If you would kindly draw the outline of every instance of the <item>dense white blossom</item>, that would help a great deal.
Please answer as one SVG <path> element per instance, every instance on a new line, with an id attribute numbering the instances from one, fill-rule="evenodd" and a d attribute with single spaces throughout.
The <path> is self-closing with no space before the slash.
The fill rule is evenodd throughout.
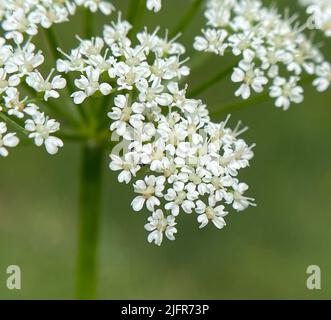
<path id="1" fill-rule="evenodd" d="M 115 10 L 114 1 L 98 0 L 0 0 L 1 27 L 5 36 L 0 38 L 0 116 L 4 122 L 0 122 L 0 157 L 8 156 L 8 149 L 17 146 L 22 139 L 29 139 L 38 147 L 44 146 L 48 154 L 56 154 L 63 145 L 60 133 L 60 121 L 56 120 L 52 113 L 63 115 L 63 125 L 73 124 L 74 138 L 95 139 L 111 149 L 109 168 L 118 173 L 118 181 L 131 185 L 135 194 L 131 202 L 132 211 L 148 213 L 146 228 L 149 242 L 160 246 L 164 238 L 174 241 L 179 219 L 192 216 L 200 229 L 210 225 L 220 229 L 226 226 L 225 216 L 232 211 L 242 211 L 255 204 L 255 199 L 245 195 L 250 187 L 239 178 L 241 170 L 249 167 L 255 145 L 246 143 L 240 136 L 248 129 L 239 122 L 232 130 L 229 126 L 230 116 L 220 123 L 211 121 L 206 104 L 200 100 L 187 97 L 188 85 L 185 81 L 190 72 L 185 55 L 186 49 L 178 40 L 179 34 L 171 39 L 167 31 L 162 37 L 158 28 L 150 31 L 145 27 L 141 32 L 133 33 L 131 23 L 122 19 L 121 11 L 103 27 L 102 35 L 85 39 L 77 35 L 77 44 L 68 50 L 51 48 L 62 56 L 54 62 L 54 68 L 45 73 L 45 53 L 37 48 L 34 41 L 40 29 L 69 21 L 79 7 L 109 15 Z M 231 80 L 238 86 L 234 94 L 244 99 L 265 92 L 275 100 L 275 105 L 286 110 L 293 103 L 301 103 L 304 98 L 303 83 L 308 75 L 318 91 L 328 90 L 331 80 L 331 66 L 304 33 L 305 26 L 301 27 L 293 16 L 279 14 L 274 8 L 264 7 L 261 0 L 208 0 L 205 13 L 207 25 L 195 40 L 194 47 L 197 51 L 210 52 L 222 56 L 230 52 L 237 62 L 231 70 Z M 327 8 L 323 6 L 323 16 L 316 6 L 324 1 L 305 1 L 314 22 L 318 17 L 320 25 L 313 23 L 328 34 Z M 156 12 L 161 11 L 161 0 L 146 0 L 147 9 Z M 54 100 L 59 98 L 66 89 L 66 98 L 54 105 Z"/>
<path id="2" fill-rule="evenodd" d="M 280 15 L 273 6 L 269 8 L 264 6 L 261 0 L 208 0 L 205 15 L 207 22 L 206 28 L 202 29 L 202 35 L 195 38 L 194 47 L 197 51 L 211 52 L 221 56 L 231 53 L 238 60 L 237 65 L 233 68 L 232 81 L 241 84 L 235 95 L 247 100 L 251 95 L 253 91 L 259 93 L 269 90 L 270 97 L 276 98 L 275 105 L 287 109 L 291 103 L 298 103 L 303 101 L 303 92 L 302 83 L 313 77 L 313 83 L 319 91 L 327 90 L 330 83 L 328 69 L 328 64 L 319 50 L 304 33 L 305 25 L 299 26 L 296 16 Z M 324 15 L 327 15 L 328 9 L 326 3 L 331 7 L 330 0 L 320 1 L 307 1 L 316 4 L 309 6 L 310 10 L 320 4 Z M 316 20 L 330 27 L 331 16 L 322 18 L 316 16 Z M 282 81 L 283 88 L 278 88 Z"/>
<path id="3" fill-rule="evenodd" d="M 0 84 L 1 104 L 0 111 L 10 117 L 25 121 L 20 131 L 24 132 L 24 128 L 30 132 L 27 137 L 34 140 L 37 147 L 44 143 L 49 154 L 55 154 L 63 144 L 59 139 L 49 135 L 59 130 L 59 124 L 54 120 L 50 120 L 41 112 L 36 104 L 31 102 L 32 100 L 39 101 L 41 97 L 43 101 L 47 102 L 49 98 L 59 98 L 60 95 L 58 91 L 65 88 L 66 84 L 66 80 L 60 75 L 54 75 L 55 69 L 51 70 L 45 80 L 38 69 L 43 63 L 45 59 L 43 53 L 39 50 L 37 51 L 35 46 L 30 39 L 21 43 L 17 43 L 15 39 L 6 41 L 4 38 L 0 38 Z M 26 96 L 26 89 L 21 89 L 25 86 L 31 87 L 36 93 L 31 96 Z M 12 141 L 17 141 L 16 135 L 13 135 Z M 9 147 L 14 147 L 18 143 L 12 143 Z"/>
<path id="4" fill-rule="evenodd" d="M 84 90 L 84 99 L 97 93 L 100 79 L 113 88 L 110 99 L 113 103 L 107 117 L 111 119 L 110 130 L 118 142 L 110 155 L 110 169 L 119 172 L 118 180 L 127 184 L 131 182 L 136 196 L 132 201 L 133 211 L 150 211 L 149 223 L 145 227 L 150 233 L 148 240 L 160 245 L 165 231 L 167 239 L 174 240 L 173 234 L 176 230 L 174 219 L 182 214 L 195 215 L 200 227 L 204 227 L 210 220 L 219 230 L 225 225 L 224 216 L 226 215 L 225 206 L 241 211 L 254 204 L 254 200 L 244 196 L 246 184 L 241 183 L 238 179 L 239 170 L 248 167 L 253 155 L 252 146 L 247 145 L 239 136 L 246 130 L 238 125 L 233 131 L 227 127 L 229 116 L 224 122 L 217 124 L 210 121 L 206 106 L 199 100 L 186 98 L 187 85 L 180 85 L 181 79 L 190 73 L 182 56 L 185 52 L 184 47 L 172 39 L 159 37 L 157 32 L 150 33 L 146 30 L 137 34 L 138 45 L 133 46 L 127 36 L 131 26 L 119 17 L 116 23 L 104 27 L 103 38 L 79 39 L 79 45 L 61 59 L 58 71 L 65 72 L 75 72 L 77 86 Z M 258 72 L 254 74 L 256 79 L 250 75 L 251 70 L 245 68 L 242 63 L 242 72 L 248 73 L 240 80 L 255 91 L 260 91 L 265 82 Z M 76 93 L 72 95 L 75 103 L 79 102 Z M 94 61 L 105 61 L 98 67 Z M 88 76 L 92 71 L 96 73 L 95 77 Z M 73 56 L 77 58 L 78 63 L 73 63 Z M 249 77 L 249 81 L 244 80 Z"/>
<path id="5" fill-rule="evenodd" d="M 37 34 L 40 27 L 48 29 L 54 24 L 57 24 L 69 21 L 70 17 L 76 13 L 78 7 L 83 7 L 94 13 L 99 11 L 105 15 L 110 15 L 115 9 L 114 5 L 109 0 L 26 0 L 22 1 L 10 0 L 0 0 L 0 9 L 1 25 L 8 38 L 15 38 L 18 42 L 22 43 L 25 35 L 34 36 Z M 148 9 L 157 12 L 161 9 L 161 0 L 146 0 L 146 5 Z"/>

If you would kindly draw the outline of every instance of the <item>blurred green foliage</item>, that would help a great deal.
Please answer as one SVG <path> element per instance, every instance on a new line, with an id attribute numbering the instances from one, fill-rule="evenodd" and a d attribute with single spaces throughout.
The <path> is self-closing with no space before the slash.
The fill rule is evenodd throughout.
<path id="1" fill-rule="evenodd" d="M 165 241 L 161 248 L 147 244 L 143 226 L 147 218 L 145 214 L 133 213 L 130 207 L 132 192 L 130 187 L 118 184 L 115 174 L 109 172 L 105 163 L 104 180 L 104 200 L 101 233 L 99 247 L 99 280 L 98 297 L 104 299 L 253 299 L 257 298 L 286 299 L 331 298 L 331 262 L 330 255 L 331 231 L 331 203 L 329 198 L 331 191 L 331 153 L 330 134 L 331 122 L 330 111 L 331 91 L 322 95 L 307 87 L 305 102 L 300 106 L 295 105 L 287 112 L 280 111 L 269 103 L 250 107 L 242 111 L 233 113 L 232 125 L 240 119 L 251 128 L 244 139 L 257 143 L 256 156 L 252 162 L 252 167 L 246 170 L 241 177 L 250 184 L 250 195 L 256 197 L 259 206 L 240 214 L 232 212 L 227 218 L 228 226 L 220 232 L 211 226 L 199 231 L 194 217 L 184 216 L 179 221 L 179 233 L 175 242 Z M 15 149 L 9 158 L 0 160 L 0 298 L 11 299 L 74 299 L 75 261 L 76 256 L 78 179 L 80 146 L 67 144 L 65 148 L 55 157 L 50 157 L 41 149 L 27 147 Z M 178 14 L 184 12 L 188 0 L 164 0 L 164 8 L 158 16 L 147 12 L 142 23 L 151 26 L 169 27 L 175 25 Z M 232 99 L 233 88 L 228 79 L 204 94 L 202 98 L 212 108 Z M 10 291 L 5 288 L 6 267 L 12 264 L 18 264 L 22 270 L 22 291 Z M 312 264 L 318 264 L 322 270 L 322 291 L 308 291 L 306 287 L 306 267 Z M 209 77 L 218 68 L 225 68 L 227 59 L 210 59 L 208 64 L 193 72 L 193 85 Z M 74 24 L 56 27 L 65 48 L 69 49 L 75 34 L 81 30 L 80 17 L 76 16 Z M 182 39 L 191 53 L 192 39 L 202 26 L 203 20 L 202 15 L 188 27 Z M 110 18 L 97 18 L 96 32 Z M 331 57 L 330 45 L 322 49 L 327 57 Z M 288 6 L 287 1 L 276 1 L 281 8 Z M 113 0 L 114 4 L 126 1 Z M 292 9 L 297 8 L 291 0 Z"/>

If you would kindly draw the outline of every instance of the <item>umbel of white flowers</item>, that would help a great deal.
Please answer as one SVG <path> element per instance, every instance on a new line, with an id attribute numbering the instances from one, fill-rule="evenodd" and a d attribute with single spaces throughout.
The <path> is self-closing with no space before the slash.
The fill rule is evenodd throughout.
<path id="1" fill-rule="evenodd" d="M 302 83 L 311 80 L 318 91 L 324 91 L 329 88 L 331 79 L 331 66 L 324 58 L 322 54 L 303 33 L 307 25 L 301 26 L 296 21 L 296 16 L 280 15 L 274 7 L 270 8 L 264 7 L 261 0 L 208 0 L 205 15 L 207 22 L 206 28 L 202 30 L 202 35 L 195 38 L 194 48 L 199 51 L 210 52 L 222 56 L 228 53 L 232 54 L 238 61 L 233 69 L 231 80 L 239 85 L 235 95 L 247 100 L 253 92 L 260 93 L 267 91 L 270 97 L 275 99 L 275 106 L 287 110 L 291 103 L 300 103 L 304 100 Z M 311 1 L 315 3 L 324 1 Z"/>
<path id="2" fill-rule="evenodd" d="M 29 86 L 45 101 L 59 98 L 59 91 L 65 88 L 67 84 L 63 76 L 55 72 L 76 74 L 74 83 L 77 89 L 71 95 L 75 104 L 80 104 L 95 94 L 113 95 L 114 105 L 108 112 L 108 116 L 112 121 L 110 129 L 119 139 L 119 143 L 110 155 L 110 169 L 119 171 L 118 181 L 132 184 L 137 195 L 132 202 L 133 211 L 140 211 L 145 207 L 151 214 L 145 227 L 150 233 L 147 240 L 160 245 L 164 235 L 172 241 L 176 232 L 176 219 L 180 214 L 194 215 L 202 228 L 211 222 L 220 229 L 225 226 L 226 206 L 231 206 L 239 212 L 254 204 L 254 199 L 243 196 L 248 186 L 238 180 L 239 170 L 248 166 L 253 155 L 252 148 L 238 137 L 248 128 L 240 128 L 240 124 L 233 130 L 226 127 L 228 120 L 218 124 L 211 122 L 205 105 L 200 100 L 186 99 L 186 86 L 181 87 L 180 82 L 190 72 L 182 57 L 186 49 L 174 40 L 158 37 L 157 30 L 151 34 L 146 29 L 136 35 L 139 44 L 133 46 L 128 36 L 131 26 L 127 21 L 122 21 L 120 13 L 117 20 L 104 27 L 103 36 L 90 39 L 82 39 L 78 36 L 79 45 L 68 53 L 62 52 L 63 58 L 57 60 L 56 67 L 45 78 L 38 70 L 44 61 L 44 53 L 35 49 L 33 38 L 40 25 L 50 26 L 54 21 L 46 23 L 42 14 L 44 6 L 36 8 L 32 6 L 24 8 L 26 17 L 36 17 L 38 9 L 39 19 L 32 19 L 24 31 L 20 26 L 10 23 L 22 19 L 13 16 L 24 13 L 11 7 L 11 15 L 7 11 L 3 22 L 7 39 L 1 38 L 0 61 L 1 91 L 3 102 L 1 115 L 25 121 L 24 131 L 38 146 L 45 145 L 47 152 L 54 155 L 64 143 L 55 136 L 60 127 L 59 121 L 49 118 L 31 97 L 20 97 L 21 86 Z M 7 156 L 9 148 L 17 146 L 19 141 L 15 133 L 7 133 L 7 125 L 1 122 L 0 144 L 1 156 Z M 98 3 L 103 13 L 109 13 L 115 8 Z M 159 2 L 147 1 L 147 7 L 159 10 Z M 74 11 L 67 10 L 63 20 Z M 87 1 L 86 5 L 92 10 L 91 3 Z M 116 151 L 122 149 L 123 157 Z M 76 5 L 83 4 L 76 0 Z"/>
<path id="3" fill-rule="evenodd" d="M 107 115 L 112 121 L 110 129 L 120 141 L 110 155 L 110 169 L 119 171 L 118 181 L 132 184 L 137 195 L 132 202 L 133 211 L 141 211 L 145 207 L 151 214 L 145 227 L 150 233 L 148 240 L 160 246 L 164 233 L 168 239 L 173 240 L 176 232 L 176 219 L 180 214 L 195 215 L 202 229 L 211 221 L 219 230 L 225 226 L 224 217 L 227 213 L 225 206 L 232 206 L 236 211 L 241 211 L 254 204 L 254 199 L 243 196 L 248 186 L 238 180 L 239 170 L 248 166 L 253 156 L 252 146 L 248 146 L 239 136 L 248 128 L 240 128 L 240 124 L 233 130 L 226 127 L 228 119 L 218 125 L 211 122 L 205 105 L 200 100 L 186 99 L 186 87 L 180 88 L 179 81 L 190 73 L 181 58 L 186 49 L 175 41 L 159 37 L 156 32 L 150 33 L 146 30 L 137 34 L 138 45 L 133 47 L 128 36 L 131 26 L 119 17 L 117 22 L 104 27 L 103 36 L 87 40 L 79 39 L 79 45 L 58 62 L 58 71 L 80 73 L 80 77 L 75 80 L 77 91 L 72 94 L 74 103 L 79 104 L 98 91 L 103 95 L 114 94 L 114 105 Z M 118 151 L 124 148 L 124 157 L 119 156 Z"/>
<path id="4" fill-rule="evenodd" d="M 219 229 L 225 226 L 224 218 L 230 209 L 242 211 L 256 202 L 245 194 L 249 185 L 239 180 L 239 170 L 248 167 L 253 155 L 253 145 L 248 145 L 240 136 L 248 129 L 239 123 L 233 130 L 228 127 L 229 116 L 221 123 L 212 122 L 205 104 L 200 100 L 186 98 L 187 85 L 182 84 L 190 72 L 183 57 L 186 48 L 175 40 L 158 35 L 158 29 L 151 33 L 146 29 L 129 37 L 132 27 L 128 21 L 122 20 L 121 14 L 108 25 L 104 26 L 102 36 L 85 39 L 77 36 L 77 45 L 68 52 L 57 48 L 62 55 L 52 70 L 45 76 L 41 74 L 40 69 L 44 62 L 44 53 L 36 48 L 33 42 L 40 28 L 50 28 L 53 24 L 67 21 L 80 5 L 94 12 L 98 10 L 108 15 L 116 9 L 108 1 L 92 0 L 59 1 L 43 0 L 28 0 L 21 2 L 0 0 L 0 16 L 6 37 L 0 39 L 0 90 L 1 98 L 0 117 L 5 122 L 0 122 L 0 156 L 7 156 L 10 148 L 16 147 L 19 143 L 18 135 L 22 133 L 38 146 L 44 145 L 48 154 L 56 154 L 64 143 L 59 137 L 60 123 L 46 115 L 46 105 L 60 97 L 61 90 L 67 89 L 76 107 L 94 96 L 109 96 L 109 100 L 104 106 L 104 119 L 97 119 L 102 123 L 111 120 L 110 130 L 114 139 L 118 142 L 110 154 L 110 169 L 119 172 L 118 181 L 131 184 L 137 196 L 132 200 L 132 209 L 137 212 L 146 209 L 150 214 L 145 229 L 149 232 L 148 241 L 160 245 L 164 237 L 174 241 L 179 217 L 188 215 L 196 219 L 202 229 L 210 222 Z M 260 92 L 271 80 L 270 95 L 276 98 L 276 105 L 287 108 L 290 102 L 301 102 L 303 89 L 298 85 L 303 72 L 317 76 L 313 83 L 321 90 L 327 89 L 330 80 L 326 75 L 327 66 L 318 50 L 311 45 L 290 17 L 281 18 L 275 11 L 263 8 L 260 1 L 209 0 L 206 14 L 210 28 L 206 29 L 203 36 L 196 39 L 195 48 L 202 51 L 211 51 L 221 55 L 228 49 L 241 60 L 231 78 L 236 82 L 243 82 L 236 94 L 246 99 L 252 90 Z M 147 9 L 155 11 L 161 10 L 161 1 L 146 0 Z M 74 80 L 74 90 L 70 91 L 70 87 L 66 80 L 68 73 Z M 284 68 L 293 73 L 288 79 L 280 76 Z M 35 94 L 26 96 L 27 88 Z M 7 131 L 7 125 L 18 132 Z"/>

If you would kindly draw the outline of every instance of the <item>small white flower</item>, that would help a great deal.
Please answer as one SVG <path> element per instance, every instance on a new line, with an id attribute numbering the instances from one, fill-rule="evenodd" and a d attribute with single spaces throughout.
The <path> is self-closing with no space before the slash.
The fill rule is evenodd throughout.
<path id="1" fill-rule="evenodd" d="M 135 153 L 131 152 L 132 153 L 126 153 L 123 160 L 121 157 L 111 154 L 110 156 L 111 158 L 110 169 L 114 171 L 121 171 L 121 172 L 118 177 L 118 181 L 122 183 L 123 182 L 127 183 L 127 184 L 131 181 L 132 177 L 136 176 L 136 173 L 140 170 L 139 161 L 139 155 Z"/>
<path id="2" fill-rule="evenodd" d="M 331 64 L 328 62 L 324 62 L 324 63 L 317 67 L 316 69 L 316 73 L 317 77 L 314 81 L 313 84 L 317 89 L 319 92 L 323 92 L 327 90 L 330 86 L 331 80 Z"/>
<path id="3" fill-rule="evenodd" d="M 249 206 L 256 206 L 254 198 L 246 197 L 243 194 L 247 191 L 249 187 L 246 183 L 240 183 L 238 184 L 234 184 L 232 187 L 234 191 L 233 195 L 234 201 L 232 205 L 234 209 L 238 211 L 242 211 L 246 209 Z"/>
<path id="4" fill-rule="evenodd" d="M 225 207 L 222 205 L 216 207 L 212 206 L 208 206 L 203 202 L 199 200 L 196 204 L 196 212 L 200 215 L 198 215 L 197 219 L 200 224 L 200 229 L 205 227 L 209 222 L 210 220 L 218 229 L 222 229 L 226 224 L 224 218 L 228 213 L 224 211 Z"/>
<path id="5" fill-rule="evenodd" d="M 127 96 L 121 95 L 115 96 L 114 102 L 115 106 L 113 107 L 111 112 L 108 113 L 108 117 L 113 120 L 113 122 L 110 127 L 110 131 L 115 131 L 120 136 L 127 137 L 129 124 L 134 128 L 140 127 L 142 124 L 142 120 L 144 120 L 144 116 L 141 114 L 144 109 L 143 105 L 135 102 L 134 104 L 130 105 L 130 102 Z"/>
<path id="6" fill-rule="evenodd" d="M 203 36 L 199 36 L 195 38 L 194 46 L 195 50 L 200 51 L 210 52 L 223 56 L 225 51 L 228 47 L 229 46 L 225 41 L 226 37 L 228 36 L 228 32 L 227 31 L 222 29 L 218 30 L 210 28 L 206 30 L 202 30 Z"/>
<path id="7" fill-rule="evenodd" d="M 191 213 L 195 206 L 194 200 L 198 199 L 199 194 L 196 190 L 196 186 L 192 183 L 186 184 L 180 181 L 174 182 L 173 188 L 168 189 L 167 193 L 164 198 L 169 202 L 165 205 L 165 209 L 170 210 L 173 216 L 178 216 L 179 212 L 181 207 L 185 213 Z"/>
<path id="8" fill-rule="evenodd" d="M 151 217 L 148 218 L 148 222 L 145 226 L 145 229 L 150 233 L 148 236 L 148 242 L 150 243 L 154 242 L 156 245 L 160 246 L 162 242 L 163 238 L 163 232 L 166 236 L 171 241 L 175 240 L 175 236 L 173 235 L 177 233 L 175 217 L 171 215 L 165 217 L 162 210 L 158 209 L 153 213 Z"/>
<path id="9" fill-rule="evenodd" d="M 63 147 L 63 143 L 61 139 L 51 135 L 53 133 L 57 132 L 60 127 L 59 123 L 54 120 L 47 117 L 42 113 L 34 109 L 32 115 L 32 119 L 26 120 L 25 125 L 25 130 L 32 132 L 29 134 L 29 138 L 34 139 L 35 145 L 39 147 L 44 144 L 47 152 L 52 155 L 56 154 L 59 148 Z"/>
<path id="10" fill-rule="evenodd" d="M 146 5 L 148 9 L 148 10 L 156 12 L 159 12 L 161 9 L 162 5 L 161 0 L 147 0 Z"/>
<path id="11" fill-rule="evenodd" d="M 251 87 L 255 92 L 260 93 L 263 91 L 263 87 L 268 83 L 268 79 L 264 75 L 263 71 L 257 68 L 255 68 L 254 64 L 248 61 L 242 60 L 239 64 L 239 68 L 235 68 L 231 78 L 233 82 L 241 82 L 243 83 L 240 87 L 235 93 L 236 96 L 240 96 L 245 100 L 249 98 L 251 94 Z"/>
<path id="12" fill-rule="evenodd" d="M 82 75 L 80 79 L 76 79 L 75 82 L 76 87 L 82 91 L 73 92 L 72 96 L 75 104 L 82 104 L 86 98 L 94 94 L 98 91 L 100 91 L 102 95 L 110 95 L 112 88 L 109 83 L 99 83 L 100 71 L 89 66 L 86 70 L 86 76 Z"/>
<path id="13" fill-rule="evenodd" d="M 16 86 L 18 85 L 20 81 L 19 77 L 18 77 L 15 75 L 8 77 L 6 72 L 5 69 L 1 68 L 0 69 L 0 95 L 10 87 Z"/>
<path id="14" fill-rule="evenodd" d="M 43 92 L 44 94 L 44 99 L 46 102 L 50 98 L 54 98 L 56 99 L 60 97 L 59 93 L 56 91 L 65 88 L 66 84 L 66 80 L 59 75 L 55 76 L 51 81 L 52 74 L 54 73 L 55 69 L 54 70 L 53 68 L 45 80 L 39 72 L 37 72 L 39 71 L 30 73 L 26 79 L 27 84 L 38 92 Z"/>
<path id="15" fill-rule="evenodd" d="M 5 102 L 5 107 L 8 109 L 7 112 L 10 115 L 12 115 L 18 118 L 22 118 L 25 116 L 24 115 L 23 111 L 25 107 L 25 103 L 28 98 L 28 97 L 23 98 L 21 101 L 19 92 L 17 88 L 15 87 L 11 87 L 6 90 L 6 94 L 3 98 Z"/>
<path id="16" fill-rule="evenodd" d="M 7 129 L 6 123 L 2 122 L 0 122 L 0 157 L 7 157 L 9 153 L 7 149 L 7 148 L 11 148 L 15 147 L 19 144 L 19 140 L 16 136 L 16 133 L 7 133 L 6 135 Z"/>
<path id="17" fill-rule="evenodd" d="M 275 105 L 286 110 L 290 107 L 291 102 L 297 103 L 301 103 L 303 100 L 303 88 L 297 84 L 299 78 L 295 77 L 291 77 L 288 82 L 285 78 L 275 77 L 273 84 L 270 89 L 270 96 L 276 99 Z"/>
<path id="18" fill-rule="evenodd" d="M 5 65 L 5 69 L 8 74 L 17 73 L 21 77 L 28 75 L 32 72 L 44 62 L 44 57 L 41 51 L 35 52 L 35 45 L 28 41 L 23 47 L 18 47 L 9 58 Z"/>
<path id="19" fill-rule="evenodd" d="M 150 176 L 146 176 L 144 180 L 138 180 L 134 185 L 134 191 L 141 195 L 136 197 L 132 202 L 132 207 L 134 211 L 141 211 L 146 201 L 146 206 L 149 211 L 153 212 L 155 206 L 159 206 L 160 202 L 159 197 L 163 196 L 162 192 L 164 188 L 165 179 L 166 178 L 162 176 L 156 177 L 152 175 Z"/>

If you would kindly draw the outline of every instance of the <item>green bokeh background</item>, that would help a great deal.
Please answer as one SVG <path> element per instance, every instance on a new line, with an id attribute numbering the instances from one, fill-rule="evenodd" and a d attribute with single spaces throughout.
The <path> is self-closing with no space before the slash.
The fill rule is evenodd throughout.
<path id="1" fill-rule="evenodd" d="M 331 261 L 330 257 L 331 227 L 331 180 L 330 111 L 331 91 L 318 95 L 314 90 L 307 88 L 303 105 L 294 105 L 285 113 L 268 103 L 249 107 L 233 114 L 231 121 L 232 126 L 240 119 L 251 128 L 244 136 L 249 143 L 257 142 L 256 155 L 251 166 L 240 175 L 250 186 L 250 194 L 257 199 L 258 207 L 249 209 L 243 213 L 232 213 L 227 218 L 228 226 L 220 232 L 210 225 L 202 231 L 198 230 L 195 218 L 188 216 L 182 218 L 178 227 L 179 233 L 175 242 L 165 241 L 161 248 L 147 244 L 143 226 L 147 218 L 146 214 L 135 214 L 130 208 L 132 193 L 128 186 L 118 184 L 116 176 L 104 167 L 104 198 L 98 255 L 98 298 L 111 299 L 302 299 L 331 298 Z M 78 145 L 68 143 L 58 155 L 50 157 L 41 149 L 22 147 L 15 149 L 9 158 L 0 160 L 0 298 L 11 299 L 74 299 L 76 244 L 78 221 L 77 207 L 80 149 Z M 186 0 L 164 0 L 164 10 L 156 16 L 146 12 L 144 23 L 151 26 L 172 27 L 190 2 Z M 227 79 L 201 96 L 211 108 L 233 99 L 233 88 Z M 206 79 L 219 69 L 226 67 L 227 59 L 216 58 L 194 72 L 190 81 L 193 86 Z M 6 287 L 6 267 L 14 263 L 22 268 L 22 291 L 9 291 Z M 306 267 L 315 264 L 320 266 L 322 271 L 322 291 L 309 291 L 306 287 Z M 69 48 L 75 32 L 79 32 L 81 28 L 80 15 L 72 23 L 55 28 L 61 35 L 61 40 Z M 192 40 L 202 26 L 203 17 L 191 22 L 182 39 L 191 52 Z M 330 45 L 325 44 L 323 50 L 328 59 L 331 55 Z M 288 6 L 287 1 L 277 1 L 277 5 L 283 9 Z M 126 1 L 113 0 L 121 8 L 126 8 Z M 105 22 L 110 18 L 99 18 L 98 24 Z M 293 13 L 298 8 L 291 2 Z"/>

